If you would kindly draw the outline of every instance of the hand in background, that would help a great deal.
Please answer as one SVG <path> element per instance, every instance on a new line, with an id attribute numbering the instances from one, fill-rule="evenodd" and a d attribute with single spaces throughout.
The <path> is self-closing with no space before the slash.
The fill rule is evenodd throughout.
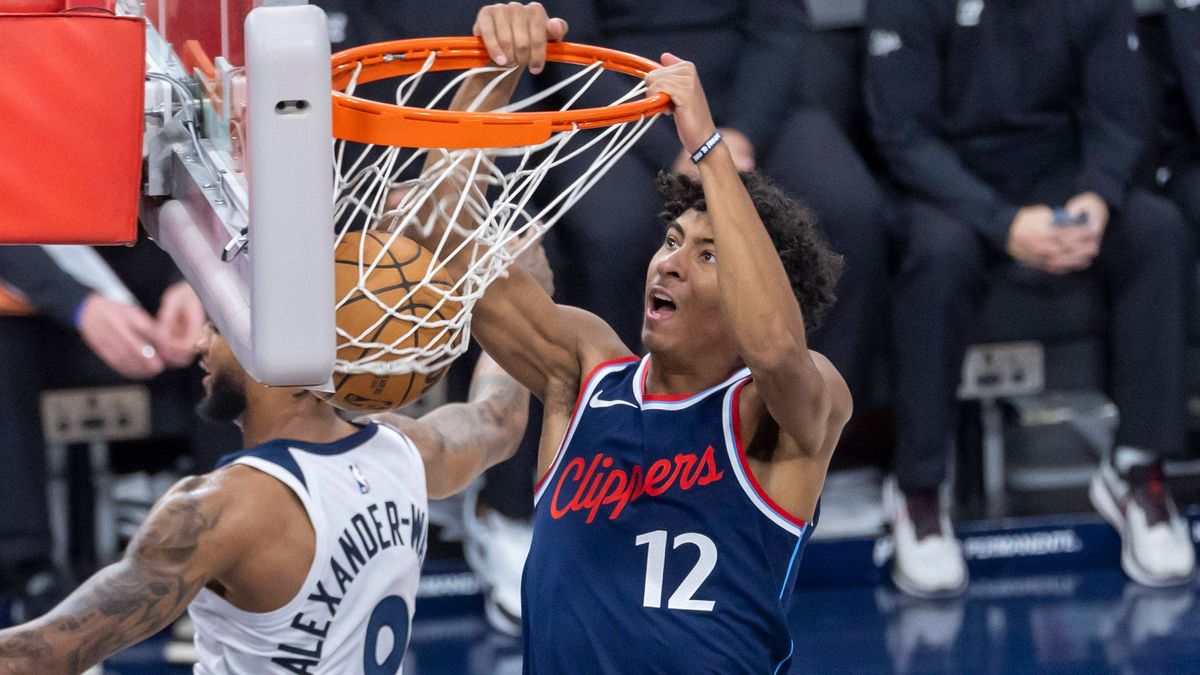
<path id="1" fill-rule="evenodd" d="M 754 146 L 746 135 L 734 128 L 722 127 L 719 131 L 733 158 L 735 165 L 739 171 L 753 171 L 756 166 Z M 698 167 L 690 160 L 690 151 L 681 150 L 672 167 L 672 172 L 686 175 L 694 179 L 698 179 L 699 175 Z"/>
<path id="2" fill-rule="evenodd" d="M 134 380 L 149 379 L 161 373 L 165 366 L 155 346 L 158 331 L 154 320 L 142 307 L 115 301 L 94 292 L 85 299 L 79 317 L 78 329 L 84 341 L 101 360 L 122 376 Z"/>
<path id="3" fill-rule="evenodd" d="M 1099 253 L 1101 244 L 1109 219 L 1109 211 L 1107 205 L 1097 193 L 1087 192 L 1075 196 L 1065 204 L 1065 208 L 1070 216 L 1083 216 L 1085 221 L 1083 225 L 1068 226 L 1058 228 L 1065 251 L 1058 259 L 1052 272 L 1061 273 L 1083 270 L 1089 267 Z"/>
<path id="4" fill-rule="evenodd" d="M 1108 223 L 1110 215 L 1106 202 L 1097 194 L 1093 192 L 1084 192 L 1073 197 L 1064 205 L 1070 215 L 1083 215 L 1088 219 L 1084 227 L 1096 230 L 1098 236 L 1102 237 Z"/>
<path id="5" fill-rule="evenodd" d="M 194 290 L 183 280 L 170 286 L 164 291 L 156 319 L 157 337 L 155 344 L 159 353 L 168 366 L 177 368 L 189 366 L 196 356 L 195 345 L 206 319 L 206 312 Z"/>
<path id="6" fill-rule="evenodd" d="M 1097 231 L 1089 225 L 1079 226 L 1056 226 L 1052 209 L 1045 205 L 1023 207 L 1014 219 L 1009 234 L 1007 251 L 1013 258 L 1052 274 L 1064 274 L 1085 269 L 1090 266 L 1099 250 L 1099 236 Z"/>

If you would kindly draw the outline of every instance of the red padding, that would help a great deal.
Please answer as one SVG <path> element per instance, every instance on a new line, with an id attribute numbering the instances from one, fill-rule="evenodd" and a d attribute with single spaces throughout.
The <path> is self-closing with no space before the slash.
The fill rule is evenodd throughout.
<path id="1" fill-rule="evenodd" d="M 110 16 L 91 12 L 70 12 L 63 14 L 0 14 L 0 64 L 5 64 L 0 89 L 0 243 L 128 243 L 136 239 L 142 148 L 145 46 L 145 24 L 142 18 Z"/>
<path id="2" fill-rule="evenodd" d="M 66 6 L 64 0 L 0 0 L 0 13 L 49 13 L 62 11 Z"/>
<path id="3" fill-rule="evenodd" d="M 64 9 L 67 11 L 77 11 L 96 10 L 111 13 L 115 13 L 115 6 L 116 0 L 66 0 Z"/>

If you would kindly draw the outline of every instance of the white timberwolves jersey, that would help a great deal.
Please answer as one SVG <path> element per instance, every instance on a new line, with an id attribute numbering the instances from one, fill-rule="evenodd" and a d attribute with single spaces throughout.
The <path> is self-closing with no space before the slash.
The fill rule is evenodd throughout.
<path id="1" fill-rule="evenodd" d="M 205 588 L 189 606 L 198 654 L 197 674 L 263 675 L 272 673 L 393 675 L 400 672 L 409 636 L 421 566 L 426 548 L 427 495 L 423 462 L 411 440 L 391 427 L 373 424 L 336 443 L 323 445 L 278 439 L 222 459 L 222 465 L 243 464 L 269 474 L 289 486 L 303 503 L 315 531 L 315 557 L 301 591 L 285 606 L 268 613 L 243 612 Z"/>

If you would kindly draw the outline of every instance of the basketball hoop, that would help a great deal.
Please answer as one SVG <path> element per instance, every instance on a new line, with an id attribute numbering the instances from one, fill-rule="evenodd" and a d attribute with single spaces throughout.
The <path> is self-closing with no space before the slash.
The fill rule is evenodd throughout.
<path id="1" fill-rule="evenodd" d="M 507 78 L 519 76 L 519 68 L 494 66 L 479 38 L 431 38 L 385 42 L 333 54 L 335 165 L 335 217 L 339 246 L 349 232 L 373 230 L 389 237 L 389 244 L 404 236 L 422 240 L 434 256 L 418 288 L 437 292 L 438 301 L 418 315 L 411 312 L 413 291 L 401 299 L 384 302 L 370 292 L 369 277 L 388 256 L 360 248 L 358 287 L 336 300 L 339 309 L 352 297 L 369 296 L 381 310 L 380 322 L 355 336 L 339 328 L 335 372 L 386 375 L 401 373 L 439 373 L 468 347 L 471 310 L 486 290 L 623 156 L 671 103 L 664 94 L 646 98 L 644 77 L 660 65 L 644 58 L 612 50 L 571 43 L 550 43 L 546 60 L 579 66 L 578 70 L 535 95 L 490 112 L 476 110 L 489 92 Z M 572 108 L 582 95 L 601 77 L 626 79 L 625 94 L 601 108 Z M 461 83 L 481 72 L 495 77 L 463 112 L 443 109 Z M 569 162 L 583 167 L 558 195 L 535 194 L 548 174 Z M 398 78 L 393 104 L 356 97 L 359 84 Z M 420 86 L 427 73 L 462 70 L 435 94 L 418 104 Z M 412 325 L 405 335 L 384 344 L 374 338 L 381 323 L 395 318 Z M 468 260 L 467 271 L 450 286 L 429 283 L 453 260 Z M 550 111 L 528 111 L 529 107 L 558 95 L 565 103 Z M 462 186 L 448 195 L 446 185 Z M 413 347 L 418 330 L 423 343 Z"/>
<path id="2" fill-rule="evenodd" d="M 340 139 L 386 146 L 452 149 L 535 145 L 546 141 L 553 132 L 602 127 L 639 120 L 666 111 L 670 100 L 664 95 L 597 108 L 540 112 L 462 112 L 387 104 L 357 97 L 345 91 L 352 85 L 446 70 L 467 70 L 494 67 L 480 38 L 428 38 L 379 43 L 343 51 L 333 56 L 333 109 L 334 135 Z M 609 49 L 573 43 L 554 42 L 547 45 L 547 61 L 597 67 L 639 78 L 660 66 L 649 59 Z M 507 110 L 518 110 L 514 103 Z"/>

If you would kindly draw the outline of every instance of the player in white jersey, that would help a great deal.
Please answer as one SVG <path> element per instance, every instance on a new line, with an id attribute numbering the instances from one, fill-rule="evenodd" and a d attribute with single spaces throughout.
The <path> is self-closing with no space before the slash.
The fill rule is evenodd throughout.
<path id="1" fill-rule="evenodd" d="M 220 587 L 211 583 L 198 593 L 187 610 L 194 621 L 198 659 L 196 674 L 292 672 L 301 673 L 398 672 L 406 648 L 426 541 L 427 490 L 422 456 L 409 438 L 391 426 L 372 423 L 334 443 L 310 443 L 287 440 L 272 440 L 221 462 L 223 466 L 242 465 L 270 475 L 290 488 L 302 504 L 315 535 L 314 557 L 300 590 L 282 607 L 267 612 L 245 611 L 222 596 Z M 386 627 L 389 634 L 379 643 Z"/>
<path id="2" fill-rule="evenodd" d="M 189 608 L 196 625 L 197 673 L 368 673 L 399 673 L 407 643 L 425 545 L 427 499 L 449 496 L 516 450 L 527 419 L 528 394 L 484 354 L 475 370 L 469 402 L 443 406 L 417 420 L 389 413 L 363 425 L 351 424 L 303 388 L 267 388 L 246 375 L 227 343 L 209 324 L 199 342 L 206 394 L 200 410 L 211 418 L 239 421 L 247 450 L 226 459 L 213 473 L 183 479 L 158 501 L 121 560 L 99 571 L 46 616 L 0 632 L 0 675 L 79 673 L 107 656 L 164 628 Z"/>

